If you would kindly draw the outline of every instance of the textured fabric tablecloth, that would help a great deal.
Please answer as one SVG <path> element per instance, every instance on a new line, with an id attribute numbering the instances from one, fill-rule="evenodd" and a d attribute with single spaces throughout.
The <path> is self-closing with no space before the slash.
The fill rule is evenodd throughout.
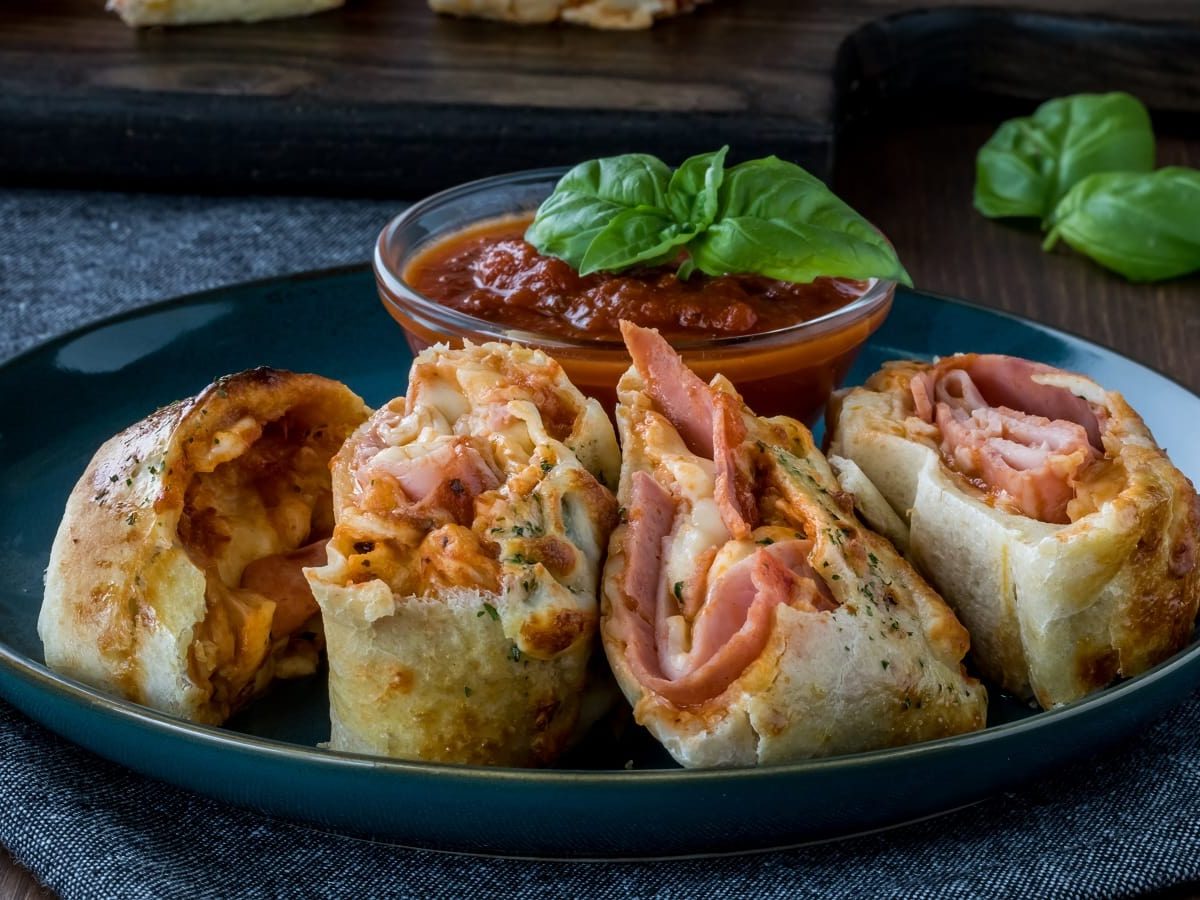
<path id="1" fill-rule="evenodd" d="M 919 896 L 1108 897 L 1200 880 L 1200 695 L 1136 739 L 1014 793 L 947 816 L 886 833 L 791 851 L 724 859 L 645 863 L 558 863 L 476 859 L 413 851 L 328 834 L 225 805 L 142 778 L 64 742 L 0 702 L 0 844 L 63 897 L 474 897 L 478 896 L 673 897 Z M 85 322 L 172 295 L 268 275 L 366 260 L 376 234 L 397 203 L 359 201 L 190 198 L 12 191 L 0 193 L 0 358 Z"/>

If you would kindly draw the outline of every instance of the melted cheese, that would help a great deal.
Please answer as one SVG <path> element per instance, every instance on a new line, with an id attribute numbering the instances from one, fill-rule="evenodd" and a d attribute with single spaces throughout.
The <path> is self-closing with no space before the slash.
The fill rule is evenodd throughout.
<path id="1" fill-rule="evenodd" d="M 745 541 L 735 541 L 731 540 L 719 549 L 709 568 L 706 597 L 711 597 L 715 585 L 735 565 L 753 554 L 759 549 L 759 545 L 753 540 Z"/>
<path id="2" fill-rule="evenodd" d="M 673 495 L 682 500 L 674 528 L 665 543 L 662 578 L 669 590 L 677 583 L 691 581 L 697 574 L 697 561 L 705 559 L 706 552 L 729 541 L 730 537 L 714 498 L 715 488 L 715 466 L 713 462 L 691 453 L 670 424 L 661 416 L 651 413 L 645 424 L 646 452 L 657 480 L 668 487 Z"/>
<path id="3" fill-rule="evenodd" d="M 756 528 L 749 540 L 732 540 L 715 499 L 715 463 L 689 451 L 675 428 L 660 414 L 648 410 L 637 427 L 644 442 L 643 448 L 654 477 L 680 501 L 673 530 L 664 540 L 663 562 L 659 577 L 659 591 L 679 597 L 684 585 L 703 585 L 704 593 L 701 609 L 712 600 L 717 587 L 728 571 L 770 542 L 798 539 L 805 535 L 768 512 L 768 521 Z M 667 678 L 680 678 L 694 667 L 688 657 L 692 650 L 694 620 L 682 613 L 661 618 L 659 624 L 666 636 L 660 643 L 659 662 Z"/>
<path id="4" fill-rule="evenodd" d="M 197 683 L 209 687 L 212 704 L 227 716 L 253 692 L 256 676 L 267 660 L 271 644 L 271 628 L 275 604 L 257 593 L 229 588 L 216 573 L 210 570 L 206 575 L 207 615 L 194 631 L 190 675 Z"/>
<path id="5" fill-rule="evenodd" d="M 413 406 L 433 420 L 440 420 L 440 424 L 448 430 L 444 433 L 449 433 L 452 425 L 470 412 L 470 404 L 451 372 L 448 378 L 438 375 L 424 379 L 420 383 Z"/>
<path id="6" fill-rule="evenodd" d="M 294 550 L 311 537 L 315 522 L 314 507 L 329 502 L 329 476 L 323 457 L 310 445 L 288 442 L 286 427 L 270 430 L 246 416 L 229 429 L 219 431 L 204 459 L 214 469 L 197 473 L 189 484 L 179 534 L 194 563 L 206 572 L 207 616 L 194 632 L 190 672 L 192 679 L 212 690 L 212 702 L 228 714 L 271 677 L 274 652 L 271 633 L 276 603 L 261 594 L 238 587 L 247 566 L 257 560 Z M 310 648 L 290 645 L 285 635 L 276 655 L 286 656 L 293 650 L 311 656 Z"/>
<path id="7" fill-rule="evenodd" d="M 358 438 L 347 454 L 357 492 L 353 510 L 343 511 L 333 540 L 353 581 L 382 578 L 395 595 L 439 596 L 458 588 L 479 588 L 501 594 L 497 612 L 508 634 L 523 651 L 538 655 L 537 646 L 525 644 L 530 622 L 541 617 L 552 624 L 556 612 L 594 614 L 601 544 L 615 511 L 615 500 L 595 480 L 565 443 L 551 435 L 541 405 L 553 394 L 556 413 L 571 412 L 578 418 L 585 408 L 583 397 L 564 393 L 556 385 L 562 371 L 541 354 L 506 348 L 502 355 L 492 345 L 460 351 L 432 348 L 415 360 L 403 414 L 398 417 L 396 400 Z M 476 493 L 465 476 L 427 465 L 420 476 L 439 483 L 424 502 L 388 490 L 379 474 L 426 457 L 448 441 L 467 443 L 498 479 L 499 485 Z M 372 551 L 360 556 L 355 549 L 369 543 Z"/>
<path id="8" fill-rule="evenodd" d="M 721 547 L 730 537 L 715 502 L 711 497 L 692 501 L 691 510 L 683 510 L 677 520 L 674 532 L 668 537 L 663 569 L 666 583 L 670 585 L 691 580 L 696 573 L 697 561 L 703 559 L 705 552 L 714 547 Z"/>
<path id="9" fill-rule="evenodd" d="M 688 658 L 691 647 L 691 626 L 682 615 L 670 616 L 665 620 L 666 636 L 666 652 L 659 655 L 659 663 L 665 676 L 670 679 L 678 679 L 687 674 L 692 667 Z"/>
<path id="10" fill-rule="evenodd" d="M 209 445 L 202 454 L 197 454 L 197 467 L 205 471 L 211 471 L 226 462 L 236 459 L 246 453 L 262 433 L 262 426 L 252 417 L 244 416 L 228 429 L 219 431 L 214 434 Z"/>

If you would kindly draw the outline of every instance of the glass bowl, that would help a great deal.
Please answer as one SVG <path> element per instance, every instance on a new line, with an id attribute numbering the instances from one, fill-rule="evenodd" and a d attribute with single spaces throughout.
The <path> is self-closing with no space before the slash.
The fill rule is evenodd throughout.
<path id="1" fill-rule="evenodd" d="M 579 340 L 515 329 L 451 309 L 419 293 L 405 281 L 404 272 L 413 258 L 432 243 L 482 221 L 533 212 L 550 193 L 565 170 L 556 168 L 524 171 L 470 182 L 431 196 L 409 207 L 383 229 L 376 244 L 373 263 L 378 289 L 385 308 L 400 325 L 414 354 L 439 341 L 460 347 L 463 339 L 510 341 L 541 348 L 559 361 L 574 384 L 613 410 L 617 381 L 631 362 L 622 342 L 609 340 Z M 896 283 L 872 279 L 862 295 L 845 306 L 823 316 L 780 329 L 753 334 L 672 342 L 690 367 L 707 381 L 719 371 L 734 383 L 752 410 L 761 415 L 788 414 L 811 424 L 819 416 L 831 392 L 841 384 L 862 344 L 883 322 L 891 308 Z"/>

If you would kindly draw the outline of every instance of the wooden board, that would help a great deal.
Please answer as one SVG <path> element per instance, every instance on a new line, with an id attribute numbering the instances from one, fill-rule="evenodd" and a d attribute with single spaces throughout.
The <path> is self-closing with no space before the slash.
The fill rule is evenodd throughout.
<path id="1" fill-rule="evenodd" d="M 0 5 L 0 182 L 217 191 L 292 191 L 413 196 L 484 174 L 639 149 L 674 160 L 730 142 L 740 159 L 774 151 L 829 177 L 839 123 L 913 104 L 945 106 L 1120 86 L 1138 93 L 1157 111 L 1200 111 L 1200 14 L 1192 0 L 1103 1 L 1045 0 L 1036 12 L 971 8 L 953 0 L 937 0 L 916 11 L 898 0 L 723 0 L 644 32 L 598 32 L 570 26 L 518 27 L 434 16 L 422 0 L 349 0 L 346 8 L 303 19 L 245 25 L 133 30 L 102 10 L 101 0 L 10 0 Z M 1102 20 L 1078 14 L 1100 9 L 1125 19 Z"/>
<path id="2" fill-rule="evenodd" d="M 53 894 L 38 883 L 28 871 L 18 866 L 7 853 L 0 847 L 0 900 L 52 900 Z"/>

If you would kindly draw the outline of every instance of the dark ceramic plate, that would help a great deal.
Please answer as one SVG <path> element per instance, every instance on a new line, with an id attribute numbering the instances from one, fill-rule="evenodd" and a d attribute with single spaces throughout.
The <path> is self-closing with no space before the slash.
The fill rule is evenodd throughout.
<path id="1" fill-rule="evenodd" d="M 989 725 L 979 733 L 903 748 L 759 769 L 682 771 L 636 726 L 610 721 L 560 770 L 534 771 L 408 763 L 323 751 L 314 746 L 329 735 L 322 677 L 284 687 L 222 729 L 197 726 L 93 691 L 45 669 L 35 627 L 48 551 L 68 493 L 96 446 L 163 403 L 196 392 L 215 376 L 262 364 L 316 372 L 343 380 L 375 406 L 404 391 L 410 357 L 399 331 L 379 306 L 369 271 L 357 269 L 251 284 L 173 301 L 64 336 L 0 366 L 0 572 L 0 693 L 24 712 L 77 743 L 145 774 L 229 801 L 316 824 L 410 845 L 470 852 L 534 856 L 643 857 L 744 851 L 840 837 L 946 811 L 997 793 L 1136 731 L 1189 693 L 1200 675 L 1200 646 L 1193 645 L 1156 669 L 1065 708 L 1037 713 L 994 694 Z M 900 289 L 891 318 L 866 347 L 850 378 L 858 381 L 888 358 L 920 357 L 966 349 L 1021 355 L 1082 372 L 1124 392 L 1188 475 L 1200 474 L 1194 450 L 1200 443 L 1200 398 L 1152 371 L 1081 339 L 961 303 Z"/>

